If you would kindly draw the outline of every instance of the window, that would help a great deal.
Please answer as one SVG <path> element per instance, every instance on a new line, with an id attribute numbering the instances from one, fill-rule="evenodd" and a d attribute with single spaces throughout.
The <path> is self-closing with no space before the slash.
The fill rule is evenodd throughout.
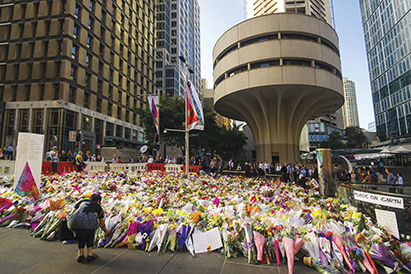
<path id="1" fill-rule="evenodd" d="M 89 108 L 90 102 L 90 93 L 86 92 L 84 94 L 84 106 L 85 108 Z"/>
<path id="2" fill-rule="evenodd" d="M 48 21 L 45 21 L 46 33 L 46 35 L 49 35 L 50 33 L 50 20 L 46 20 Z M 51 7 L 51 4 L 50 5 Z"/>
<path id="3" fill-rule="evenodd" d="M 19 73 L 19 64 L 15 64 L 17 65 L 14 65 L 14 79 L 18 79 Z"/>
<path id="4" fill-rule="evenodd" d="M 111 103 L 108 104 L 107 115 L 110 116 L 112 115 L 112 112 L 113 104 Z"/>
<path id="5" fill-rule="evenodd" d="M 60 73 L 61 61 L 56 61 L 55 64 L 56 77 L 60 77 Z"/>
<path id="6" fill-rule="evenodd" d="M 94 0 L 90 0 L 89 7 L 90 11 L 92 11 L 94 6 Z"/>
<path id="7" fill-rule="evenodd" d="M 39 96 L 39 100 L 42 101 L 44 100 L 44 94 L 45 86 L 46 85 L 42 84 L 37 85 L 39 86 L 40 93 Z"/>
<path id="8" fill-rule="evenodd" d="M 103 81 L 99 79 L 98 82 L 97 90 L 100 94 L 101 92 Z"/>
<path id="9" fill-rule="evenodd" d="M 43 56 L 47 57 L 48 53 L 48 43 L 49 45 L 48 41 L 47 41 L 42 42 L 44 43 L 44 55 Z"/>
<path id="10" fill-rule="evenodd" d="M 27 77 L 29 80 L 32 76 L 33 63 L 27 63 Z"/>
<path id="11" fill-rule="evenodd" d="M 76 38 L 77 38 L 79 26 L 76 24 L 75 23 L 73 30 L 73 37 Z"/>
<path id="12" fill-rule="evenodd" d="M 78 18 L 80 11 L 80 7 L 77 3 L 76 5 L 75 12 L 75 18 Z"/>
<path id="13" fill-rule="evenodd" d="M 92 29 L 93 21 L 93 20 L 91 17 L 88 21 L 88 28 L 91 29 Z"/>
<path id="14" fill-rule="evenodd" d="M 87 40 L 87 47 L 89 48 L 91 44 L 91 37 L 92 36 L 88 35 Z"/>
<path id="15" fill-rule="evenodd" d="M 96 108 L 97 112 L 101 112 L 102 99 L 98 98 L 97 97 L 97 101 Z"/>
<path id="16" fill-rule="evenodd" d="M 32 30 L 32 35 L 33 37 L 36 36 L 37 22 L 33 22 L 32 24 L 31 22 Z"/>
<path id="17" fill-rule="evenodd" d="M 47 66 L 46 62 L 40 62 L 40 65 L 42 73 L 42 78 L 46 78 Z"/>
<path id="18" fill-rule="evenodd" d="M 16 53 L 15 57 L 16 55 L 16 59 L 19 59 L 21 54 L 21 44 L 16 44 L 15 47 Z"/>
<path id="19" fill-rule="evenodd" d="M 77 70 L 77 67 L 73 65 L 71 67 L 70 74 L 73 79 L 75 79 Z"/>
<path id="20" fill-rule="evenodd" d="M 77 45 L 73 45 L 72 50 L 72 56 L 71 54 L 72 59 L 76 59 L 77 57 L 78 50 L 78 46 Z"/>
<path id="21" fill-rule="evenodd" d="M 100 42 L 100 51 L 99 49 L 100 56 L 104 57 L 103 56 L 104 52 L 104 47 L 105 49 L 104 44 L 103 46 Z"/>
<path id="22" fill-rule="evenodd" d="M 76 88 L 72 86 L 70 86 L 69 93 L 69 102 L 71 103 L 75 103 L 76 92 Z"/>
<path id="23" fill-rule="evenodd" d="M 23 38 L 24 30 L 24 24 L 19 24 L 20 36 L 20 38 Z"/>
<path id="24" fill-rule="evenodd" d="M 53 85 L 54 87 L 54 98 L 52 99 L 57 100 L 59 99 L 59 84 L 55 84 Z"/>
<path id="25" fill-rule="evenodd" d="M 91 75 L 90 74 L 86 72 L 85 77 L 85 85 L 88 86 L 90 82 Z"/>
<path id="26" fill-rule="evenodd" d="M 90 54 L 87 54 L 86 57 L 86 63 L 88 67 L 89 65 L 91 56 L 90 58 Z"/>
<path id="27" fill-rule="evenodd" d="M 104 63 L 100 61 L 99 60 L 99 65 L 98 70 L 99 74 L 102 74 Z"/>
<path id="28" fill-rule="evenodd" d="M 30 101 L 30 85 L 28 84 L 29 85 L 24 85 L 25 100 L 23 101 Z"/>

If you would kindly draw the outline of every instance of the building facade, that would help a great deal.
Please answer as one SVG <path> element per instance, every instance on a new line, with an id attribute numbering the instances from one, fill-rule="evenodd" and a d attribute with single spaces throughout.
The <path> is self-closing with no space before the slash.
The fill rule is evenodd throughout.
<path id="1" fill-rule="evenodd" d="M 342 108 L 343 118 L 344 124 L 344 128 L 354 126 L 358 126 L 359 128 L 359 120 L 357 102 L 356 96 L 355 83 L 351 80 L 347 79 L 349 78 L 344 77 L 343 80 L 345 102 Z"/>
<path id="2" fill-rule="evenodd" d="M 4 114 L 4 123 L 1 142 L 2 146 L 7 144 L 16 145 L 18 132 L 27 132 L 45 134 L 45 150 L 55 145 L 64 150 L 78 149 L 95 151 L 101 146 L 134 147 L 142 143 L 144 134 L 135 108 L 144 107 L 145 94 L 155 93 L 155 2 L 146 0 L 48 0 L 34 1 L 2 0 L 0 7 L 0 101 L 5 101 Z M 69 131 L 82 131 L 83 141 L 77 148 L 69 139 Z"/>
<path id="3" fill-rule="evenodd" d="M 411 1 L 401 1 L 383 0 L 377 1 L 365 0 L 360 3 L 364 31 L 372 93 L 377 135 L 381 141 L 392 139 L 399 137 L 411 137 L 411 41 Z"/>
<path id="4" fill-rule="evenodd" d="M 280 12 L 284 12 L 301 13 L 314 16 L 332 25 L 332 15 L 329 0 L 300 0 L 296 1 L 292 0 L 247 0 L 247 18 L 252 18 L 252 17 Z"/>
<path id="5" fill-rule="evenodd" d="M 184 96 L 184 79 L 181 74 L 185 74 L 183 62 L 179 59 L 180 55 L 184 57 L 188 65 L 193 72 L 190 76 L 193 83 L 197 91 L 201 92 L 201 64 L 200 41 L 200 8 L 197 0 L 157 0 L 157 33 L 156 76 L 156 87 L 157 93 L 171 95 Z"/>

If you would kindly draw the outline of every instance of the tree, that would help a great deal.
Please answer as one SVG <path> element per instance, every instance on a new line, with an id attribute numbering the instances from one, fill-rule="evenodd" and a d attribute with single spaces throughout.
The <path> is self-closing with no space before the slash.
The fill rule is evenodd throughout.
<path id="1" fill-rule="evenodd" d="M 343 138 L 341 134 L 337 131 L 334 131 L 329 134 L 329 138 L 328 140 L 321 143 L 320 142 L 320 146 L 323 148 L 338 149 L 340 149 L 345 148 L 345 144 L 343 142 Z"/>
<path id="2" fill-rule="evenodd" d="M 346 127 L 344 136 L 347 142 L 347 147 L 350 148 L 362 147 L 363 144 L 367 141 L 367 137 L 364 134 L 361 128 L 357 126 Z"/>
<path id="3" fill-rule="evenodd" d="M 190 150 L 192 155 L 200 151 L 208 152 L 213 155 L 218 154 L 226 159 L 232 158 L 242 150 L 246 143 L 247 138 L 239 129 L 237 126 L 227 129 L 223 126 L 218 126 L 215 121 L 215 115 L 209 105 L 203 109 L 205 127 L 203 131 L 197 130 L 190 131 Z M 184 153 L 185 141 L 185 133 L 169 131 L 164 134 L 164 128 L 184 130 L 184 110 L 185 100 L 180 97 L 168 98 L 161 95 L 159 104 L 160 128 L 160 142 L 164 145 L 171 147 L 179 147 Z M 156 131 L 152 115 L 148 107 L 144 108 L 136 108 L 135 111 L 139 114 L 145 133 L 145 137 L 149 145 L 154 145 L 154 135 Z"/>

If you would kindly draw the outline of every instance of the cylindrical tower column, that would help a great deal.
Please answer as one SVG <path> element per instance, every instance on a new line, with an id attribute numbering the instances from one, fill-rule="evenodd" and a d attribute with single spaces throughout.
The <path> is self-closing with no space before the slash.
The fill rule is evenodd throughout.
<path id="1" fill-rule="evenodd" d="M 288 13 L 276 13 L 252 18 L 233 27 L 221 36 L 215 45 L 213 53 L 214 65 L 214 107 L 218 113 L 232 119 L 246 121 L 252 131 L 256 148 L 256 155 L 259 160 L 271 162 L 274 157 L 279 157 L 281 162 L 299 161 L 299 147 L 301 130 L 309 119 L 331 113 L 341 107 L 344 101 L 340 59 L 339 55 L 337 34 L 330 25 L 314 17 L 302 14 Z"/>

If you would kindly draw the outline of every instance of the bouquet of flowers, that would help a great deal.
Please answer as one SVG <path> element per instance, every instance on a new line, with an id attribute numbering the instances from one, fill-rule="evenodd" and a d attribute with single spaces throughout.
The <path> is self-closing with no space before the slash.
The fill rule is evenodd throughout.
<path id="1" fill-rule="evenodd" d="M 245 234 L 245 238 L 243 244 L 243 248 L 245 253 L 247 254 L 248 262 L 249 264 L 251 261 L 251 260 L 255 261 L 256 257 L 253 241 L 253 238 L 251 226 L 250 224 L 245 224 L 244 227 Z"/>
<path id="2" fill-rule="evenodd" d="M 294 255 L 296 254 L 295 249 L 295 233 L 294 228 L 285 228 L 287 229 L 283 229 L 281 233 L 284 246 L 286 252 L 288 269 L 288 273 L 291 274 L 293 273 L 294 261 Z M 301 243 L 300 248 L 302 244 L 303 243 Z"/>
<path id="3" fill-rule="evenodd" d="M 270 239 L 270 243 L 273 239 L 274 240 L 275 254 L 277 265 L 280 266 L 279 246 L 279 241 L 281 237 L 281 232 L 283 228 L 283 226 L 281 225 L 277 225 L 267 229 L 269 235 L 271 235 L 272 239 Z M 268 246 L 270 246 L 269 250 L 272 250 L 272 244 Z M 272 251 L 272 255 L 274 255 L 273 253 Z"/>

